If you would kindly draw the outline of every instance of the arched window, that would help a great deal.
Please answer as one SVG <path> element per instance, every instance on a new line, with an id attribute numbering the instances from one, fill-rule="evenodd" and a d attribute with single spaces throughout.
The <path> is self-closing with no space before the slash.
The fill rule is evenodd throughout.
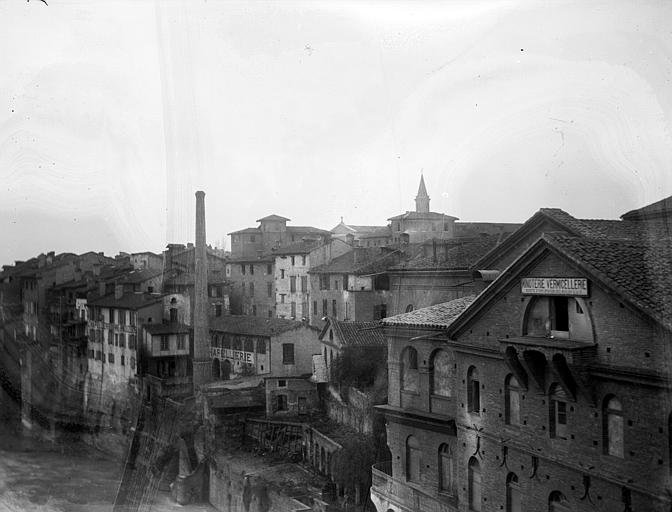
<path id="1" fill-rule="evenodd" d="M 469 412 L 472 413 L 479 414 L 481 409 L 480 398 L 480 382 L 478 372 L 478 370 L 473 366 L 468 369 L 467 376 L 467 406 Z"/>
<path id="2" fill-rule="evenodd" d="M 417 439 L 412 436 L 408 436 L 406 443 L 406 480 L 414 482 L 419 482 L 420 480 L 421 454 L 420 445 Z"/>
<path id="3" fill-rule="evenodd" d="M 549 496 L 549 512 L 570 512 L 571 510 L 568 501 L 562 493 L 558 491 L 553 491 Z"/>
<path id="4" fill-rule="evenodd" d="M 505 419 L 507 425 L 520 426 L 520 387 L 518 382 L 514 375 L 511 374 L 507 376 L 505 383 Z"/>
<path id="5" fill-rule="evenodd" d="M 405 313 L 412 312 L 414 308 L 412 304 L 408 304 L 405 309 Z"/>
<path id="6" fill-rule="evenodd" d="M 217 335 L 213 335 L 211 345 L 213 347 L 218 347 L 219 345 L 219 340 Z"/>
<path id="7" fill-rule="evenodd" d="M 481 510 L 482 496 L 482 486 L 480 466 L 479 462 L 475 457 L 471 457 L 468 464 L 468 492 L 469 510 L 480 512 Z"/>
<path id="8" fill-rule="evenodd" d="M 439 447 L 438 457 L 439 457 L 438 465 L 439 469 L 439 490 L 446 493 L 453 494 L 453 462 L 450 447 L 446 442 Z"/>
<path id="9" fill-rule="evenodd" d="M 624 430 L 622 404 L 612 395 L 605 397 L 603 405 L 603 449 L 605 454 L 620 457 L 624 457 Z"/>
<path id="10" fill-rule="evenodd" d="M 402 390 L 409 391 L 417 391 L 418 383 L 418 372 L 417 351 L 411 347 L 407 347 L 402 353 L 401 362 L 401 366 Z"/>
<path id="11" fill-rule="evenodd" d="M 567 395 L 557 383 L 551 385 L 549 392 L 549 417 L 550 433 L 551 437 L 565 439 L 567 438 Z"/>
<path id="12" fill-rule="evenodd" d="M 519 489 L 518 478 L 515 473 L 508 473 L 507 478 L 506 512 L 522 512 L 520 488 Z"/>
<path id="13" fill-rule="evenodd" d="M 431 376 L 430 380 L 431 392 L 434 395 L 444 396 L 448 397 L 451 396 L 451 361 L 450 354 L 443 350 L 438 350 L 432 355 Z"/>

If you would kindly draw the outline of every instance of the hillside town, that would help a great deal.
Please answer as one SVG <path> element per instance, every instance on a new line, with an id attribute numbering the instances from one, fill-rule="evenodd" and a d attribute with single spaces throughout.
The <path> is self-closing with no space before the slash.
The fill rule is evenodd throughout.
<path id="1" fill-rule="evenodd" d="M 672 196 L 624 213 L 617 219 L 585 219 L 542 204 L 533 216 L 521 223 L 463 221 L 448 213 L 431 211 L 428 183 L 420 176 L 413 210 L 392 213 L 378 225 L 349 224 L 343 216 L 332 229 L 295 225 L 281 214 L 261 211 L 255 225 L 230 232 L 230 252 L 207 244 L 205 191 L 195 192 L 195 241 L 171 241 L 162 253 L 42 253 L 30 259 L 3 265 L 0 274 L 0 380 L 3 396 L 17 409 L 16 424 L 25 434 L 57 444 L 73 438 L 117 462 L 121 470 L 113 511 L 149 510 L 159 495 L 181 505 L 204 504 L 222 512 L 280 511 L 361 512 L 461 511 L 669 511 L 672 504 L 672 409 L 670 405 L 672 324 Z"/>

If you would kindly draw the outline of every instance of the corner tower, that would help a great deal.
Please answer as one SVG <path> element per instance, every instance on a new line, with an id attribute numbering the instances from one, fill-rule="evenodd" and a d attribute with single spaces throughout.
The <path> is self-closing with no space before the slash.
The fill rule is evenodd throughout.
<path id="1" fill-rule="evenodd" d="M 430 204 L 430 198 L 427 193 L 423 175 L 422 174 L 419 186 L 418 193 L 415 199 L 416 205 L 416 212 L 421 213 L 429 213 L 430 211 L 429 202 Z"/>

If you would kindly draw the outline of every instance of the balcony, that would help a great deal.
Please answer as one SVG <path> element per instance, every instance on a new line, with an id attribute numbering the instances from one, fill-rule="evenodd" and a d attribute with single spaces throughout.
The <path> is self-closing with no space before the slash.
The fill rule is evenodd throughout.
<path id="1" fill-rule="evenodd" d="M 378 510 L 388 510 L 390 504 L 394 504 L 403 510 L 413 511 L 430 510 L 449 512 L 457 511 L 457 501 L 455 496 L 440 494 L 438 490 L 433 492 L 402 480 L 396 479 L 392 476 L 392 461 L 386 461 L 372 465 L 372 476 L 371 497 Z"/>
<path id="2" fill-rule="evenodd" d="M 552 360 L 556 354 L 561 354 L 567 361 L 570 365 L 590 363 L 595 358 L 597 351 L 597 347 L 595 343 L 591 342 L 574 340 L 563 338 L 553 338 L 537 336 L 523 336 L 503 339 L 499 337 L 498 341 L 504 353 L 508 347 L 513 347 L 518 350 L 523 351 L 535 351 L 544 355 L 547 360 Z"/>
<path id="3" fill-rule="evenodd" d="M 164 397 L 170 397 L 190 395 L 193 389 L 193 381 L 191 376 L 176 376 L 163 378 L 152 375 L 145 375 L 144 378 L 152 388 L 152 392 L 157 396 Z"/>

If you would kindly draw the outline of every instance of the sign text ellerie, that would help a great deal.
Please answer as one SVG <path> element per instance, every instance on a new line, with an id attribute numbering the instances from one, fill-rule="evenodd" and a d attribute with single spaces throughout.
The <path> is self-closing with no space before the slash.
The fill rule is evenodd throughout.
<path id="1" fill-rule="evenodd" d="M 254 364 L 254 353 L 218 347 L 211 347 L 211 357 L 223 359 L 221 358 L 231 359 L 237 361 Z"/>
<path id="2" fill-rule="evenodd" d="M 588 280 L 585 278 L 563 278 L 541 277 L 521 278 L 521 293 L 531 295 L 552 295 L 575 296 L 588 296 Z"/>

